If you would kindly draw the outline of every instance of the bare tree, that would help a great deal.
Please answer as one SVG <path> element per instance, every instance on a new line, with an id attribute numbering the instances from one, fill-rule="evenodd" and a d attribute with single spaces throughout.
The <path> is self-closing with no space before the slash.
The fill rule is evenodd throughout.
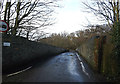
<path id="1" fill-rule="evenodd" d="M 115 68 L 115 70 L 114 77 L 115 75 L 120 76 L 120 60 L 119 62 L 120 58 L 120 4 L 119 0 L 97 0 L 95 1 L 94 2 L 94 6 L 87 3 L 84 3 L 85 6 L 92 11 L 95 15 L 100 17 L 101 18 L 105 18 L 103 19 L 107 21 L 110 28 L 110 33 L 112 41 L 113 47 L 113 49 L 111 53 L 112 53 L 112 56 L 109 56 L 109 59 L 113 60 L 117 63 L 114 65 L 118 68 Z M 114 67 L 109 68 L 113 70 L 109 70 L 108 68 L 108 71 L 110 71 L 114 70 Z M 110 63 L 106 63 L 106 65 L 108 64 Z M 112 72 L 108 73 L 111 74 L 111 73 Z"/>
<path id="2" fill-rule="evenodd" d="M 20 35 L 24 33 L 28 39 L 28 37 L 31 32 L 32 34 L 34 30 L 39 29 L 43 29 L 41 28 L 49 26 L 53 24 L 54 24 L 54 18 L 52 16 L 53 11 L 54 13 L 54 8 L 57 7 L 58 7 L 57 1 L 55 0 L 30 0 L 27 2 L 24 0 L 18 0 L 18 2 L 14 1 L 7 2 L 3 2 L 6 3 L 4 9 L 0 15 L 3 17 L 6 22 L 8 22 L 10 28 L 8 33 L 12 34 L 13 36 L 18 35 Z"/>
<path id="3" fill-rule="evenodd" d="M 112 24 L 116 23 L 114 22 L 119 22 L 120 15 L 118 14 L 120 14 L 119 11 L 120 7 L 119 9 L 120 5 L 119 0 L 95 0 L 95 2 L 94 0 L 92 4 L 89 4 L 85 2 L 82 3 L 86 6 L 84 7 L 88 7 L 86 8 L 89 9 L 97 16 L 101 18 L 103 18 L 101 19 L 107 21 L 109 26 L 110 26 L 111 29 L 112 27 L 111 23 Z"/>

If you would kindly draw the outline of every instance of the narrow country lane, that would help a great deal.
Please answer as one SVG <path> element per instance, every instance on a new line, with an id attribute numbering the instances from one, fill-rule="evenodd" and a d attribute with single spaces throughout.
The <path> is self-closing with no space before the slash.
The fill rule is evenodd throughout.
<path id="1" fill-rule="evenodd" d="M 42 63 L 37 63 L 36 65 L 28 67 L 25 72 L 25 70 L 24 69 L 22 73 L 17 74 L 13 74 L 5 75 L 3 77 L 3 82 L 99 82 L 98 78 L 95 77 L 93 72 L 92 71 L 87 65 L 86 63 L 82 61 L 82 60 L 77 53 L 69 52 L 65 52 L 67 53 L 63 53 L 52 58 L 41 64 Z"/>

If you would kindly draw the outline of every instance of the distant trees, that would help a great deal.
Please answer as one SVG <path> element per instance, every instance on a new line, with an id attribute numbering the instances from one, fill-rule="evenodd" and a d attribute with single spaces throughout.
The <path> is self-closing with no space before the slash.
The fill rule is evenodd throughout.
<path id="1" fill-rule="evenodd" d="M 51 34 L 50 36 L 42 39 L 37 40 L 40 42 L 41 42 L 56 46 L 68 49 L 73 49 L 74 50 L 79 47 L 82 43 L 86 42 L 86 41 L 94 36 L 99 35 L 104 35 L 102 34 L 106 35 L 108 33 L 104 32 L 107 31 L 105 29 L 109 26 L 105 25 L 98 25 L 94 26 L 89 26 L 89 29 L 83 30 L 84 31 L 80 30 L 69 34 L 65 32 L 63 33 L 56 34 L 56 33 Z"/>
<path id="2" fill-rule="evenodd" d="M 26 36 L 28 38 L 32 36 L 33 36 L 33 38 L 36 33 L 34 32 L 38 32 L 38 30 L 42 29 L 53 24 L 54 24 L 54 17 L 53 19 L 52 14 L 54 11 L 54 7 L 58 7 L 57 3 L 56 2 L 58 1 L 54 0 L 28 0 L 30 1 L 22 0 L 18 0 L 16 3 L 16 0 L 7 0 L 7 2 L 4 1 L 5 6 L 3 6 L 2 13 L 0 14 L 1 18 L 5 20 L 9 25 L 10 28 L 8 32 L 7 33 L 12 35 L 14 36 L 19 35 Z"/>
<path id="3" fill-rule="evenodd" d="M 69 35 L 69 38 L 67 33 L 56 34 L 54 33 L 49 36 L 49 37 L 41 39 L 38 41 L 41 42 L 45 43 L 59 47 L 61 47 L 67 49 L 75 49 L 74 42 L 73 44 L 72 38 L 71 40 Z"/>

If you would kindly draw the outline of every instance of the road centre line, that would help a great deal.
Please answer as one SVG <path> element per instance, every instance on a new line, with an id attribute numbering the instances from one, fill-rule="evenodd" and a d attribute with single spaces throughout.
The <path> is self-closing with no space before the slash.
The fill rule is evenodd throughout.
<path id="1" fill-rule="evenodd" d="M 7 77 L 13 76 L 23 72 L 30 69 L 31 68 L 33 67 L 31 66 L 27 68 L 17 72 L 13 73 L 7 75 Z"/>

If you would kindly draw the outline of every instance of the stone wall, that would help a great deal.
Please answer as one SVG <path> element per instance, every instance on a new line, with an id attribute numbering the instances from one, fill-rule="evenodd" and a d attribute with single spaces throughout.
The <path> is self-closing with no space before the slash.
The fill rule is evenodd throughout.
<path id="1" fill-rule="evenodd" d="M 5 72 L 9 70 L 9 72 L 12 68 L 13 69 L 24 66 L 26 64 L 34 62 L 32 61 L 37 61 L 37 60 L 45 58 L 54 56 L 55 55 L 59 54 L 66 51 L 65 49 L 60 48 L 53 46 L 41 43 L 30 41 L 27 40 L 27 39 L 20 37 L 3 37 L 3 43 L 5 42 L 9 42 L 11 43 L 10 47 L 6 46 L 2 46 L 2 60 L 3 72 Z"/>
<path id="2" fill-rule="evenodd" d="M 79 53 L 88 63 L 93 69 L 94 70 L 104 75 L 107 79 L 108 80 L 119 80 L 120 78 L 118 72 L 119 72 L 118 63 L 115 56 L 114 55 L 114 51 L 113 53 L 114 47 L 114 46 L 111 41 L 111 36 L 109 35 L 105 36 L 97 36 L 93 37 L 86 42 L 82 44 L 79 48 L 76 49 Z"/>
<path id="3" fill-rule="evenodd" d="M 85 60 L 91 65 L 93 69 L 99 72 L 101 71 L 102 62 L 101 64 L 102 60 L 103 54 L 103 46 L 105 42 L 105 36 L 100 36 L 102 37 L 98 36 L 95 36 L 93 37 L 86 42 L 82 44 L 79 48 L 76 49 Z"/>

